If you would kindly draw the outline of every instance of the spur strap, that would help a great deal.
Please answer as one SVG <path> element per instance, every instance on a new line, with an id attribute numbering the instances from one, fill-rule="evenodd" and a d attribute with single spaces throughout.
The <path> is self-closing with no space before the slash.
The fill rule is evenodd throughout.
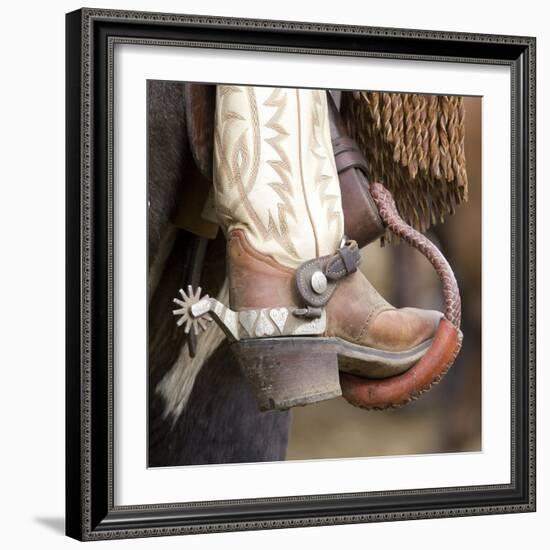
<path id="1" fill-rule="evenodd" d="M 298 292 L 305 305 L 309 315 L 316 310 L 325 306 L 331 297 L 339 280 L 357 271 L 361 258 L 359 247 L 354 240 L 343 240 L 342 244 L 336 253 L 309 260 L 300 265 L 296 271 L 295 279 Z"/>

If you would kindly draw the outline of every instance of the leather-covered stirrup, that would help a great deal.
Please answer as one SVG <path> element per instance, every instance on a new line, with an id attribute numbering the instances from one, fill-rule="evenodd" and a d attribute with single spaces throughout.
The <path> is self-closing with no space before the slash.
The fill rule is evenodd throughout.
<path id="1" fill-rule="evenodd" d="M 342 192 L 342 201 L 345 214 L 345 233 L 362 247 L 380 237 L 387 229 L 421 252 L 430 262 L 435 269 L 442 283 L 445 306 L 444 316 L 441 320 L 430 347 L 419 361 L 406 372 L 383 380 L 365 378 L 341 372 L 340 379 L 343 396 L 351 403 L 364 409 L 382 409 L 401 406 L 415 399 L 438 382 L 451 366 L 461 347 L 462 337 L 460 330 L 461 306 L 459 290 L 452 270 L 444 256 L 431 241 L 406 223 L 400 216 L 391 193 L 380 183 L 369 184 L 367 163 L 356 142 L 348 136 L 337 107 L 331 95 L 328 91 L 327 97 L 333 149 Z"/>
<path id="2" fill-rule="evenodd" d="M 389 191 L 381 183 L 374 183 L 370 185 L 371 196 L 375 202 L 384 225 L 393 233 L 418 250 L 428 259 L 436 271 L 442 284 L 445 307 L 444 316 L 441 320 L 431 345 L 419 362 L 402 374 L 382 380 L 368 379 L 340 372 L 340 379 L 343 396 L 352 404 L 361 408 L 377 410 L 400 407 L 417 398 L 441 380 L 453 363 L 461 347 L 462 341 L 462 334 L 460 330 L 461 314 L 461 303 L 459 291 L 455 276 L 446 259 L 436 246 L 423 235 L 404 222 L 397 211 L 394 199 Z"/>

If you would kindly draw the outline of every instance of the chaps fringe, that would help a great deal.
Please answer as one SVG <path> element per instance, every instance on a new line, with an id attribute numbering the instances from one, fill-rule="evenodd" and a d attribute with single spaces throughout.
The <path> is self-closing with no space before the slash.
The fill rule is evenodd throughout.
<path id="1" fill-rule="evenodd" d="M 402 218 L 416 229 L 424 233 L 431 225 L 443 222 L 445 217 L 454 213 L 458 205 L 467 200 L 467 178 L 464 148 L 465 126 L 465 111 L 463 98 L 458 96 L 441 96 L 398 93 L 360 92 L 343 92 L 341 104 L 341 114 L 351 137 L 356 140 L 368 163 L 370 181 L 383 183 L 392 193 Z M 395 240 L 386 235 L 389 241 Z"/>

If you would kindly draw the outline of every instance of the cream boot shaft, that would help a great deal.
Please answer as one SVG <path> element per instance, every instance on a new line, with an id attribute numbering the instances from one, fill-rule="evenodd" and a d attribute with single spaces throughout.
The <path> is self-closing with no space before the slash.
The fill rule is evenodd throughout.
<path id="1" fill-rule="evenodd" d="M 332 150 L 325 91 L 316 90 L 232 86 L 217 86 L 214 166 L 215 182 L 215 203 L 220 223 L 228 234 L 238 229 L 243 230 L 250 245 L 258 252 L 274 259 L 281 265 L 295 269 L 306 260 L 334 253 L 342 240 L 344 227 L 339 184 Z"/>

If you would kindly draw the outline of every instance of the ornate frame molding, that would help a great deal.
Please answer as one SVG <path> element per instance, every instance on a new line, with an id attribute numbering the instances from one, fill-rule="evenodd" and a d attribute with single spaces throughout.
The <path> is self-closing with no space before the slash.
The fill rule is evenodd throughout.
<path id="1" fill-rule="evenodd" d="M 525 37 L 382 28 L 93 9 L 83 9 L 67 14 L 67 361 L 67 415 L 66 534 L 81 540 L 92 540 L 257 529 L 263 529 L 535 511 L 535 165 L 535 38 Z M 116 43 L 224 48 L 287 52 L 507 65 L 511 67 L 512 89 L 512 358 L 512 445 L 511 484 L 503 485 L 293 497 L 115 507 L 113 503 L 112 348 L 113 183 L 112 160 L 113 48 Z M 331 47 L 326 48 L 326 36 L 331 35 Z"/>

